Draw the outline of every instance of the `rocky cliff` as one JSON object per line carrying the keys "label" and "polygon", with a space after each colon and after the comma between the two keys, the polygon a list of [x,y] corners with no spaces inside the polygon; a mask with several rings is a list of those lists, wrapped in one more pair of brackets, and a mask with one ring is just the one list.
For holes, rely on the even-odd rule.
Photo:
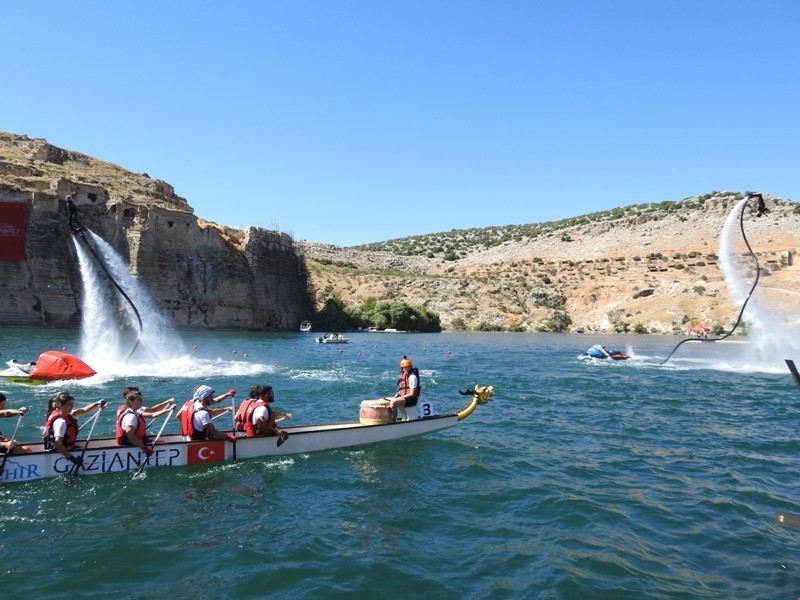
{"label": "rocky cliff", "polygon": [[177,327],[270,330],[294,330],[311,312],[306,269],[292,239],[287,234],[250,227],[243,231],[220,226],[197,218],[184,198],[177,196],[170,185],[75,152],[58,149],[44,140],[0,132],[0,203],[26,203],[26,261],[0,260],[0,276],[6,301],[0,307],[0,326],[77,326],[80,322],[81,280],[64,200],[72,193],[82,223],[103,239],[129,262],[131,271],[141,280]]}

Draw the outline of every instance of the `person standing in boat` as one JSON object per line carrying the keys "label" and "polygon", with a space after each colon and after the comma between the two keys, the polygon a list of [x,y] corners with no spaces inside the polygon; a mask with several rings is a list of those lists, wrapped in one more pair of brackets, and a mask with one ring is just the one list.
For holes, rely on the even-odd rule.
{"label": "person standing in boat", "polygon": [[125,397],[125,405],[118,410],[116,422],[116,440],[118,445],[136,446],[149,457],[154,452],[146,435],[146,426],[145,418],[155,418],[163,415],[171,411],[175,405],[174,397],[157,405],[158,409],[147,409],[142,406],[143,397],[138,388],[129,387]]}
{"label": "person standing in boat", "polygon": [[232,406],[218,409],[208,408],[211,404],[220,402],[224,398],[235,395],[235,390],[231,390],[217,398],[213,397],[215,392],[210,386],[202,385],[195,390],[192,400],[186,402],[181,409],[179,416],[183,435],[190,440],[202,440],[217,439],[235,442],[237,437],[220,432],[213,423],[212,418],[233,410]]}
{"label": "person standing in boat", "polygon": [[398,383],[398,390],[394,397],[389,398],[391,417],[394,422],[397,418],[398,409],[402,411],[405,416],[403,420],[408,420],[406,408],[418,406],[417,405],[421,391],[421,387],[418,368],[413,367],[411,359],[404,355],[400,363],[400,368],[401,374]]}
{"label": "person standing in boat", "polygon": [[[29,447],[18,444],[10,438],[4,437],[0,432],[0,455],[16,453],[27,453],[31,451]],[[28,408],[23,406],[18,409],[6,409],[7,397],[2,393],[0,393],[0,418],[21,417],[27,413]]]}
{"label": "person standing in boat", "polygon": [[79,427],[77,417],[85,416],[106,407],[106,400],[100,400],[78,409],[74,409],[75,401],[74,397],[65,392],[59,392],[50,399],[48,406],[51,411],[45,424],[43,433],[45,449],[52,452],[57,451],[77,466],[81,466],[82,461],[81,457],[72,454],[70,450],[79,449],[76,445]]}
{"label": "person standing in boat", "polygon": [[283,413],[273,410],[270,405],[275,398],[272,386],[267,385],[263,386],[252,386],[250,392],[250,398],[240,405],[236,420],[242,423],[246,437],[278,436],[278,446],[283,444],[290,435],[284,431],[276,423],[277,419],[291,419],[291,413]]}

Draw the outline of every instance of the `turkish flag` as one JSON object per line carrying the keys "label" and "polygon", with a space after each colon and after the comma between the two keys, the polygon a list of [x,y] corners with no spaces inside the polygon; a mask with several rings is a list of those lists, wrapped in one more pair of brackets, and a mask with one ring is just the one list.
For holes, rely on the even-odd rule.
{"label": "turkish flag", "polygon": [[187,449],[187,464],[191,465],[196,464],[203,464],[215,462],[221,462],[225,456],[225,442],[221,440],[190,444]]}
{"label": "turkish flag", "polygon": [[0,261],[27,261],[26,252],[27,202],[0,202]]}

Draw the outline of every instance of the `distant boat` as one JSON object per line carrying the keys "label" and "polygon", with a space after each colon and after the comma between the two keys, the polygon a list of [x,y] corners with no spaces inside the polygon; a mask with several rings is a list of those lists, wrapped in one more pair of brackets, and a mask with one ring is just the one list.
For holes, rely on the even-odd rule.
{"label": "distant boat", "polygon": [[330,344],[339,344],[348,343],[349,339],[343,335],[338,333],[327,333],[322,336],[317,337],[316,340],[317,343]]}
{"label": "distant boat", "polygon": [[300,327],[300,332],[310,332],[312,329],[312,325],[310,321],[305,320],[301,322]]}
{"label": "distant boat", "polygon": [[623,352],[615,350],[610,351],[600,344],[595,344],[586,351],[583,355],[593,358],[603,359],[610,358],[614,360],[625,360],[630,357],[626,355]]}

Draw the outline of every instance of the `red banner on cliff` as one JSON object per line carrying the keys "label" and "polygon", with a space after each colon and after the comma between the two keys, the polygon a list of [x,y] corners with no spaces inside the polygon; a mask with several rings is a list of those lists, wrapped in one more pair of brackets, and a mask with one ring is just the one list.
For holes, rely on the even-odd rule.
{"label": "red banner on cliff", "polygon": [[26,216],[27,202],[0,202],[0,261],[26,261]]}

